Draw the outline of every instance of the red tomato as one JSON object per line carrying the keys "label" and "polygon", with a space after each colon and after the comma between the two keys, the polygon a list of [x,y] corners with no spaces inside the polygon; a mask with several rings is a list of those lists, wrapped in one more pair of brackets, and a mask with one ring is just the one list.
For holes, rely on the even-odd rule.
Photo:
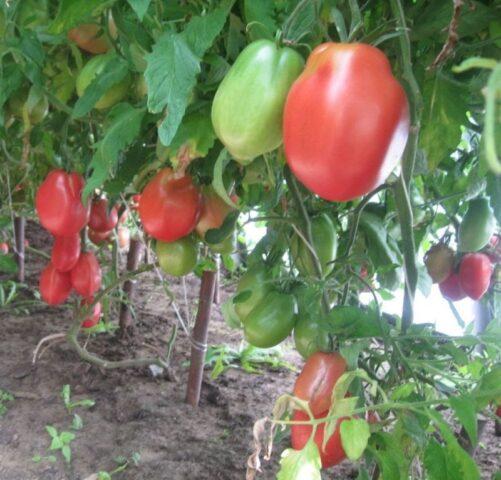
{"label": "red tomato", "polygon": [[[98,324],[101,314],[102,310],[101,303],[97,302],[94,306],[91,315],[86,318],[82,323],[82,328],[91,328]],[[85,299],[81,301],[81,306],[85,305],[89,305],[93,301]]]}
{"label": "red tomato", "polygon": [[87,234],[89,239],[94,245],[99,246],[110,241],[113,231],[97,232],[89,228],[88,232]]}
{"label": "red tomato", "polygon": [[366,412],[366,421],[370,424],[376,424],[380,422],[380,418],[378,413],[375,411],[370,410]]}
{"label": "red tomato", "polygon": [[201,212],[199,220],[195,228],[196,231],[201,238],[204,238],[207,230],[220,228],[229,212],[232,212],[232,207],[227,204],[211,187],[203,191],[203,198]]}
{"label": "red tomato", "polygon": [[446,280],[442,281],[439,285],[440,292],[442,293],[443,297],[451,301],[457,301],[467,297],[461,286],[459,280],[459,275],[453,272],[449,276]]}
{"label": "red tomato", "polygon": [[60,272],[53,267],[52,263],[49,263],[40,275],[39,288],[42,299],[49,305],[57,305],[65,301],[70,294],[72,287],[69,272]]}
{"label": "red tomato", "polygon": [[139,214],[145,230],[150,235],[155,239],[167,242],[172,242],[187,235],[194,229],[200,214],[201,204],[201,195],[197,188],[193,185],[191,177],[187,175],[179,177],[171,168],[164,168],[147,184],[141,195],[139,203]]}
{"label": "red tomato", "polygon": [[92,298],[101,286],[101,268],[93,252],[86,252],[81,254],[77,263],[71,272],[71,283],[74,289],[84,298]]}
{"label": "red tomato", "polygon": [[308,358],[301,372],[296,380],[293,393],[298,398],[309,401],[309,405],[314,415],[317,415],[328,410],[331,404],[331,397],[334,386],[340,377],[345,373],[347,365],[343,357],[338,352],[332,353],[316,352]]}
{"label": "red tomato", "polygon": [[[347,418],[339,419],[333,434],[329,439],[324,450],[322,450],[324,436],[325,422],[319,425],[315,433],[314,440],[319,450],[322,464],[322,468],[328,468],[338,464],[347,457],[342,446],[341,440],[340,427],[341,422]],[[312,425],[291,425],[291,444],[293,449],[300,450],[305,446],[309,439],[312,432]],[[297,421],[309,421],[308,414],[300,410],[295,410],[292,420]],[[328,415],[328,411],[326,411],[314,418],[323,418]]]}
{"label": "red tomato", "polygon": [[462,289],[469,297],[475,300],[480,300],[489,288],[491,278],[493,271],[493,266],[489,257],[482,253],[469,253],[462,258],[459,269],[459,282]]}
{"label": "red tomato", "polygon": [[[68,38],[77,44],[81,49],[94,54],[102,54],[107,52],[111,48],[111,43],[105,35],[101,26],[97,24],[82,24],[68,31]],[[108,28],[113,38],[116,38],[117,34],[116,26],[111,14],[108,21]]]}
{"label": "red tomato", "polygon": [[89,214],[89,206],[84,206],[81,199],[84,182],[83,178],[77,173],[67,173],[62,170],[58,169],[50,172],[38,189],[35,200],[36,208],[40,221],[43,227],[56,236],[70,236],[80,231],[87,222]]}
{"label": "red tomato", "polygon": [[384,181],[399,161],[407,141],[409,129],[409,115],[407,99],[403,88],[393,76],[389,61],[379,49],[366,44],[325,43],[319,46],[311,53],[303,72],[290,89],[284,111],[284,144],[287,162],[295,175],[308,189],[325,199],[332,201],[347,201],[368,193]]}
{"label": "red tomato", "polygon": [[122,249],[128,249],[128,248],[130,244],[130,232],[128,228],[124,226],[118,228],[118,239],[119,247]]}
{"label": "red tomato", "polygon": [[118,211],[116,206],[115,206],[109,210],[108,205],[108,200],[104,199],[99,199],[92,202],[88,224],[89,228],[97,232],[106,232],[114,229],[118,222]]}
{"label": "red tomato", "polygon": [[24,245],[25,247],[29,247],[30,245],[29,240],[27,239],[24,240]]}
{"label": "red tomato", "polygon": [[81,248],[81,244],[80,233],[73,234],[75,235],[64,237],[55,237],[51,255],[51,261],[55,269],[61,272],[70,272],[76,264],[80,256]]}
{"label": "red tomato", "polygon": [[496,416],[500,417],[501,419],[501,405],[499,405],[496,410]]}
{"label": "red tomato", "polygon": [[3,242],[1,243],[0,244],[0,253],[4,254],[8,254],[9,252],[9,247],[8,243],[4,242]]}

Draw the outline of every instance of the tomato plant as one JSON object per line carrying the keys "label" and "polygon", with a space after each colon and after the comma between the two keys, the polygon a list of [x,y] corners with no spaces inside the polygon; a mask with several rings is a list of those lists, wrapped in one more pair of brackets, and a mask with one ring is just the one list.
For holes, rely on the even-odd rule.
{"label": "tomato plant", "polygon": [[83,252],[80,256],[76,264],[70,273],[71,275],[71,284],[77,293],[78,293],[85,299],[92,298],[101,286],[101,268],[93,252]]}
{"label": "tomato plant", "polygon": [[39,287],[41,297],[48,305],[57,305],[63,303],[69,296],[72,289],[72,284],[69,272],[59,272],[50,262],[40,274]]}

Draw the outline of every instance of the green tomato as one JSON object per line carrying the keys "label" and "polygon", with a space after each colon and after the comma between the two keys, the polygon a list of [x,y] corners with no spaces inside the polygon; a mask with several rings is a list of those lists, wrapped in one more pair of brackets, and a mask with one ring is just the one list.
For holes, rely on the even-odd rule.
{"label": "green tomato", "polygon": [[235,303],[235,310],[242,323],[255,306],[263,300],[270,288],[269,280],[269,276],[264,268],[257,268],[247,271],[241,278],[237,287],[236,295],[243,294],[243,292],[248,292],[251,294],[243,301]]}
{"label": "green tomato", "polygon": [[245,337],[248,343],[259,348],[270,348],[277,345],[285,339],[292,331],[294,327],[296,319],[295,308],[296,306],[294,297],[290,294],[286,294],[275,291],[270,291],[262,301],[257,304],[243,321]]}
{"label": "green tomato", "polygon": [[319,320],[306,315],[299,318],[294,328],[294,338],[296,350],[300,353],[302,357],[306,359],[314,353],[318,351],[328,352],[332,350],[331,346],[331,342],[327,331],[323,330]]}
{"label": "green tomato", "polygon": [[219,86],[212,107],[212,122],[217,136],[236,160],[242,164],[247,164],[256,157],[279,147],[282,142],[282,123],[283,109],[289,88],[303,69],[304,61],[298,53],[289,48],[278,48],[274,42],[267,40],[258,40],[247,46],[240,54]]}
{"label": "green tomato", "polygon": [[175,276],[183,276],[194,270],[197,263],[198,257],[198,249],[195,241],[190,237],[185,237],[173,242],[165,242],[157,241],[156,248],[156,252],[160,266],[165,273]]}
{"label": "green tomato", "polygon": [[[76,87],[78,96],[81,97],[94,78],[102,72],[112,57],[111,55],[107,54],[94,56],[89,62],[87,62],[78,75],[76,82]],[[96,103],[94,107],[98,109],[105,109],[110,107],[117,103],[125,97],[128,92],[130,85],[130,77],[128,73],[126,77],[106,91]]]}
{"label": "green tomato", "polygon": [[469,203],[468,209],[461,223],[458,234],[458,246],[460,252],[475,252],[486,246],[495,231],[496,225],[496,220],[488,199],[485,196],[471,200]]}
{"label": "green tomato", "polygon": [[[313,241],[313,245],[317,253],[322,269],[323,276],[328,275],[333,269],[333,264],[331,263],[336,257],[338,243],[337,236],[332,220],[327,214],[323,214],[315,217],[311,220],[311,230]],[[291,252],[294,264],[301,275],[316,277],[316,272],[311,252],[304,242],[298,235],[294,234],[291,244]]]}

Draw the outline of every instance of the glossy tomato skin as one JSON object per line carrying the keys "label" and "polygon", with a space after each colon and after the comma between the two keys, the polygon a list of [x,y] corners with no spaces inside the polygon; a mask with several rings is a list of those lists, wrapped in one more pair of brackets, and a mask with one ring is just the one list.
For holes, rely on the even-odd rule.
{"label": "glossy tomato skin", "polygon": [[347,201],[368,193],[382,183],[397,164],[405,148],[409,130],[409,115],[407,99],[402,87],[392,75],[390,63],[381,50],[366,44],[325,43],[315,48],[308,58],[304,71],[291,88],[286,101],[284,113],[284,144],[287,162],[296,177],[310,190],[326,200],[335,201]]}
{"label": "glossy tomato skin", "polygon": [[258,303],[242,321],[244,327],[245,339],[252,345],[261,348],[270,348],[277,345],[290,335],[294,327],[296,319],[295,310],[295,300],[292,295],[274,291],[270,291],[259,304]]}
{"label": "glossy tomato skin", "polygon": [[[86,329],[91,328],[97,325],[101,316],[102,310],[101,302],[97,302],[94,306],[90,315],[82,322],[81,326]],[[83,299],[80,305],[89,305],[93,300],[87,300]]]}
{"label": "glossy tomato skin", "polygon": [[[327,275],[332,271],[334,266],[331,262],[335,259],[337,251],[337,235],[331,218],[326,213],[311,219],[311,227],[313,242],[322,270],[323,277]],[[299,236],[294,234],[291,244],[291,252],[295,267],[297,268],[301,275],[313,277],[317,276],[315,267],[310,250]]]}
{"label": "glossy tomato skin", "polygon": [[111,231],[97,232],[89,228],[88,232],[87,233],[88,238],[94,245],[99,246],[105,243],[109,243],[111,241],[111,237],[113,233],[113,231]]}
{"label": "glossy tomato skin", "polygon": [[92,298],[101,286],[101,268],[93,252],[86,252],[81,254],[77,263],[71,271],[71,283],[74,289],[84,298]]}
{"label": "glossy tomato skin", "polygon": [[460,284],[459,277],[458,273],[452,272],[446,280],[442,281],[439,285],[440,292],[441,292],[443,297],[451,301],[458,301],[465,298],[466,294],[463,290]]}
{"label": "glossy tomato skin", "polygon": [[41,273],[39,283],[39,288],[42,299],[49,305],[57,305],[62,303],[67,299],[71,292],[72,286],[69,272],[60,272],[55,269],[53,265],[50,262]]}
{"label": "glossy tomato skin", "polygon": [[[102,72],[106,67],[108,63],[112,58],[112,54],[105,54],[103,55],[97,55],[87,62],[79,73],[79,74],[76,80],[76,88],[78,96],[81,97],[94,78]],[[130,77],[128,73],[121,81],[113,85],[109,90],[104,93],[94,106],[97,109],[105,109],[114,105],[124,98],[128,92],[130,83]]]}
{"label": "glossy tomato skin", "polygon": [[496,219],[489,201],[485,196],[471,200],[469,203],[468,209],[460,225],[458,236],[458,247],[460,252],[475,252],[486,246],[495,231],[496,225]]}
{"label": "glossy tomato skin", "polygon": [[81,251],[81,241],[80,234],[79,233],[65,237],[55,237],[55,238],[51,254],[51,262],[55,269],[61,272],[68,272],[73,269],[79,259]]}
{"label": "glossy tomato skin", "polygon": [[490,259],[487,255],[480,253],[471,253],[465,255],[461,261],[459,271],[459,282],[462,289],[466,295],[475,300],[480,300],[489,288],[491,278],[493,271],[493,266]]}
{"label": "glossy tomato skin", "polygon": [[190,176],[185,175],[178,178],[171,168],[164,168],[147,184],[141,195],[139,203],[139,215],[145,231],[154,238],[166,242],[172,242],[189,234],[196,226],[201,210],[201,196],[199,191],[194,185]]}
{"label": "glossy tomato skin", "polygon": [[345,373],[347,366],[346,362],[342,356],[336,352],[331,353],[317,352],[308,358],[301,372],[296,380],[293,393],[297,397],[308,402],[313,414],[318,415],[330,409],[332,392],[335,385],[339,378]]}
{"label": "glossy tomato skin", "polygon": [[70,236],[76,234],[84,227],[88,220],[89,212],[89,205],[84,205],[81,198],[84,182],[83,178],[77,173],[68,173],[58,169],[50,172],[40,186],[36,194],[35,204],[41,225],[55,236]]}
{"label": "glossy tomato skin", "polygon": [[1,244],[0,242],[0,253],[4,254],[8,254],[9,252],[9,246],[6,242],[2,242]]}
{"label": "glossy tomato skin", "polygon": [[283,107],[289,88],[301,72],[304,62],[301,56],[291,48],[278,48],[274,41],[267,40],[259,40],[251,43],[242,51],[219,86],[213,102],[211,115],[215,133],[234,158],[241,164],[246,164],[256,157],[279,147],[282,142],[282,121]]}
{"label": "glossy tomato skin", "polygon": [[[338,464],[347,457],[342,446],[340,430],[340,424],[348,418],[344,417],[339,420],[333,434],[329,439],[324,450],[322,448],[324,439],[325,423],[321,423],[317,428],[314,438],[315,443],[319,450],[322,464],[322,468],[328,468]],[[293,449],[300,450],[305,446],[309,439],[312,432],[312,425],[291,425],[291,444]],[[296,409],[293,415],[292,421],[306,421],[310,420],[307,413]],[[315,416],[315,418],[325,418],[328,414],[328,410],[320,414]]]}
{"label": "glossy tomato skin", "polygon": [[296,350],[300,353],[303,358],[307,359],[316,352],[321,351],[328,352],[331,348],[331,342],[328,333],[322,329],[322,325],[318,319],[310,317],[306,315],[300,315],[300,316],[294,328],[294,338]]}
{"label": "glossy tomato skin", "polygon": [[108,201],[105,199],[100,199],[92,201],[89,218],[88,225],[92,230],[98,232],[104,232],[112,230],[115,228],[118,222],[118,211],[116,205],[109,210]]}
{"label": "glossy tomato skin", "polygon": [[171,242],[164,242],[158,241],[156,245],[156,252],[160,266],[165,273],[175,276],[183,276],[194,270],[198,260],[198,249],[195,241],[191,237],[187,237]]}
{"label": "glossy tomato skin", "polygon": [[[242,323],[256,305],[261,302],[269,291],[271,286],[269,273],[264,268],[260,267],[255,267],[250,269],[241,277],[237,286],[236,295],[242,294],[247,296],[245,300],[234,303],[235,311]],[[244,294],[244,292],[250,292],[250,297],[248,294]]]}
{"label": "glossy tomato skin", "polygon": [[202,205],[199,219],[195,229],[197,233],[202,239],[205,238],[205,233],[210,229],[216,229],[221,227],[226,217],[233,209],[233,208],[224,201],[215,191],[212,187],[204,188],[202,192]]}

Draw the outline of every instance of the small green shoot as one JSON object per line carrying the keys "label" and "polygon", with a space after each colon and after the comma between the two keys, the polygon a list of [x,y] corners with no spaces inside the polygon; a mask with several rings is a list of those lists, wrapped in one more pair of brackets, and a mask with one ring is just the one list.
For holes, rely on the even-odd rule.
{"label": "small green shoot", "polygon": [[51,426],[46,426],[46,430],[51,438],[51,444],[48,450],[55,451],[60,450],[63,456],[67,463],[71,463],[71,450],[70,446],[71,442],[75,439],[75,434],[71,432],[63,431],[60,434],[55,427]]}
{"label": "small green shoot", "polygon": [[7,411],[7,403],[10,402],[14,401],[14,397],[8,392],[1,389],[0,390],[0,419]]}
{"label": "small green shoot", "polygon": [[115,469],[109,472],[105,471],[99,471],[97,474],[97,480],[111,480],[113,475],[117,474],[126,470],[131,465],[138,466],[140,459],[140,455],[138,452],[134,452],[129,459],[126,457],[121,456],[116,458],[115,461],[118,465]]}
{"label": "small green shoot", "polygon": [[71,399],[71,390],[70,385],[67,384],[62,387],[61,396],[63,400],[65,406],[69,414],[71,414],[73,409],[80,407],[89,408],[95,406],[95,401],[91,399],[85,399],[73,402]]}

